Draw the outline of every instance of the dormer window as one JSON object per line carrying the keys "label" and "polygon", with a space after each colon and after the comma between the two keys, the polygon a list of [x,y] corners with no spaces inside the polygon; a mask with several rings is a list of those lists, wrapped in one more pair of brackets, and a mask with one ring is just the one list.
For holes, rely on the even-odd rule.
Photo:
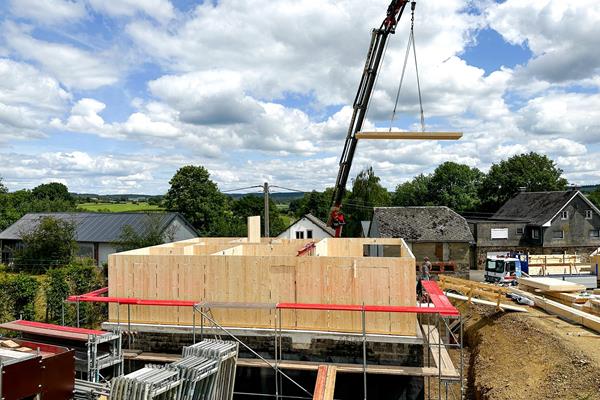
{"label": "dormer window", "polygon": [[593,215],[593,211],[591,210],[586,210],[585,213],[585,219],[588,220],[592,219]]}
{"label": "dormer window", "polygon": [[567,220],[569,216],[568,213],[568,211],[562,211],[561,214],[561,220]]}

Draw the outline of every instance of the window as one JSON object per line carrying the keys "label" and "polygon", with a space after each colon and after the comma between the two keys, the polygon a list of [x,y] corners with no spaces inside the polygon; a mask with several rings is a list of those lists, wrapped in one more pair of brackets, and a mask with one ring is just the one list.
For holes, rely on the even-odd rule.
{"label": "window", "polygon": [[296,234],[296,239],[304,239],[304,232],[302,231],[296,231],[295,236]]}
{"label": "window", "polygon": [[517,235],[523,235],[524,233],[524,228],[520,227],[522,228],[517,228],[516,231]]}
{"label": "window", "polygon": [[568,211],[562,211],[561,214],[561,219],[563,220],[567,220],[568,218]]}
{"label": "window", "polygon": [[312,239],[313,237],[313,231],[311,230],[307,230],[306,233],[306,238],[308,239]]}
{"label": "window", "polygon": [[585,213],[585,219],[592,219],[593,215],[592,210],[586,210]]}
{"label": "window", "polygon": [[487,260],[486,270],[490,272],[495,272],[500,273],[504,272],[504,261],[502,260]]}
{"label": "window", "polygon": [[540,233],[539,229],[535,228],[533,228],[531,232],[531,237],[534,239],[539,239],[540,235]]}
{"label": "window", "polygon": [[562,230],[554,230],[553,233],[553,239],[564,239],[564,231]]}
{"label": "window", "polygon": [[491,231],[491,239],[508,239],[508,228],[492,228]]}
{"label": "window", "polygon": [[593,238],[600,238],[600,229],[592,229],[594,230],[590,230],[590,237]]}

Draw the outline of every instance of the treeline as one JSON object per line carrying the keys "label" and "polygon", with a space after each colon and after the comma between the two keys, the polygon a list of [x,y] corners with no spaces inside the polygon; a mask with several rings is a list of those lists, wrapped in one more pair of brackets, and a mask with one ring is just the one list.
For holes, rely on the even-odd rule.
{"label": "treeline", "polygon": [[[361,171],[352,182],[352,188],[347,192],[343,202],[343,211],[347,217],[348,224],[344,230],[344,235],[357,237],[360,233],[360,220],[370,220],[373,207],[392,206],[447,206],[460,213],[475,212],[491,214],[497,210],[520,190],[533,191],[566,190],[568,183],[562,176],[563,171],[547,156],[531,152],[514,156],[491,165],[487,173],[467,165],[453,162],[446,162],[440,165],[430,174],[419,174],[412,179],[396,186],[394,191],[389,191],[380,184],[380,180],[371,168]],[[328,189],[323,192],[309,192],[301,199],[290,202],[290,212],[299,217],[309,212],[323,220],[327,220],[332,198],[332,189]],[[600,188],[588,195],[596,205],[600,207]]]}
{"label": "treeline", "polygon": [[0,232],[15,222],[28,212],[51,212],[72,211],[76,211],[76,200],[69,192],[67,187],[63,184],[55,182],[40,185],[31,190],[24,189],[9,193],[6,187],[2,182],[2,178],[0,176]]}

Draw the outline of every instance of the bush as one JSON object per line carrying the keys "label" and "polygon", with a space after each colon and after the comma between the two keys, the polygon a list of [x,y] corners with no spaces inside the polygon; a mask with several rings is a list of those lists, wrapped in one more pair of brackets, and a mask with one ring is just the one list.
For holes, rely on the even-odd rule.
{"label": "bush", "polygon": [[33,277],[25,274],[12,275],[4,274],[0,278],[0,292],[2,292],[2,296],[0,300],[3,303],[0,307],[0,316],[5,320],[15,319],[20,318],[30,320],[34,319],[35,315],[35,301],[41,284]]}
{"label": "bush", "polygon": [[[48,279],[45,290],[46,295],[47,321],[54,323],[62,323],[63,302],[69,295],[79,295],[87,293],[105,286],[105,280],[100,269],[93,264],[93,260],[87,259],[81,259],[66,266],[49,270],[47,275]],[[80,323],[91,326],[101,321],[106,318],[106,312],[107,308],[105,304],[87,303],[80,303]],[[65,324],[70,325],[76,325],[76,308],[72,305],[64,305],[65,319]]]}

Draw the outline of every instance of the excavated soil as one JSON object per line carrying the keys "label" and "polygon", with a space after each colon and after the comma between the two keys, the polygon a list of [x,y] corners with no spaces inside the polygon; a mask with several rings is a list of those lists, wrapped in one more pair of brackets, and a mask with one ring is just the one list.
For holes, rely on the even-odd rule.
{"label": "excavated soil", "polygon": [[473,400],[543,400],[547,399],[600,400],[600,336],[581,327],[576,326],[534,309],[527,313],[502,313],[490,312],[489,308],[471,306],[462,310],[466,317],[465,332],[468,358],[465,368],[467,392],[466,399]]}

